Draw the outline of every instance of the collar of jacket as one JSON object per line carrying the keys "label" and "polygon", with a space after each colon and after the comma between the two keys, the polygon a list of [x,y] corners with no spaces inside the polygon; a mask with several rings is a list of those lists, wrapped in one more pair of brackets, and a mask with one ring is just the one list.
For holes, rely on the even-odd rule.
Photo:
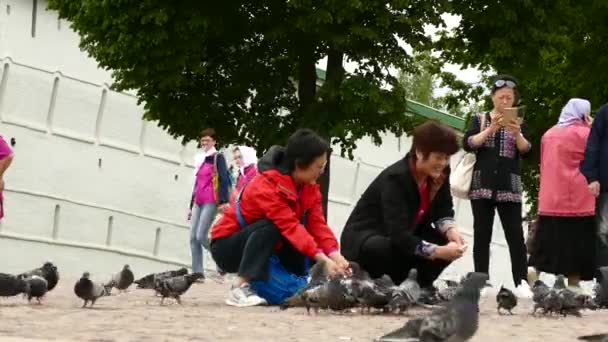
{"label": "collar of jacket", "polygon": [[[436,178],[427,177],[427,185],[429,192],[429,202],[432,202],[436,195],[439,190],[444,183],[448,176],[448,167],[446,167],[440,176]],[[404,159],[404,163],[406,163],[409,169],[410,176],[415,184],[417,185],[416,179],[416,175],[417,171],[416,168],[416,164],[414,158],[408,153]]]}

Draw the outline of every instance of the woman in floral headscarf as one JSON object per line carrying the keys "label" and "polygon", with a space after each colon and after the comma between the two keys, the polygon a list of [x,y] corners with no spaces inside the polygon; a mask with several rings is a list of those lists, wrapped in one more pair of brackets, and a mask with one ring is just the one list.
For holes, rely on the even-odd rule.
{"label": "woman in floral headscarf", "polygon": [[540,187],[538,202],[539,206],[539,224],[535,241],[534,264],[538,271],[555,274],[562,274],[567,277],[569,286],[578,286],[580,280],[592,280],[595,272],[594,248],[595,244],[595,227],[594,223],[595,207],[595,197],[588,192],[586,180],[578,168],[584,157],[585,146],[590,132],[590,102],[584,99],[572,98],[563,108],[557,124],[544,134],[541,141]]}

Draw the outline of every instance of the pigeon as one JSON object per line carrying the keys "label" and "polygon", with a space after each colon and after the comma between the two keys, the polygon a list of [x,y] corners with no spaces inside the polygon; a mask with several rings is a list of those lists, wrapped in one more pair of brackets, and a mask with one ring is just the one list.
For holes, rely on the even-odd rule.
{"label": "pigeon", "polygon": [[91,280],[89,272],[84,272],[82,276],[79,280],[74,287],[74,292],[76,296],[84,300],[83,309],[87,305],[90,300],[91,303],[90,308],[94,305],[97,299],[101,297],[110,295],[108,288],[101,284],[96,283]]}
{"label": "pigeon", "polygon": [[26,278],[30,277],[34,275],[39,276],[43,278],[47,281],[48,285],[48,291],[53,290],[56,286],[59,280],[59,274],[56,266],[51,262],[49,261],[44,263],[42,267],[18,275],[19,278]]}
{"label": "pigeon", "polygon": [[18,295],[22,293],[25,294],[29,294],[29,286],[27,282],[23,279],[21,279],[13,275],[8,274],[0,273],[0,297],[9,297]]}
{"label": "pigeon", "polygon": [[[325,268],[325,262],[317,262],[311,268],[309,272],[309,279],[307,284],[298,292],[285,300],[280,306],[280,310],[285,310],[290,307],[306,307],[308,312],[312,306],[311,303],[307,303],[309,294],[307,292],[314,291],[328,280],[328,275]],[[358,271],[361,269],[357,267],[353,271],[353,273],[362,276]]]}
{"label": "pigeon", "polygon": [[552,294],[551,290],[544,282],[540,280],[536,280],[533,285],[532,289],[534,306],[532,314],[535,315],[538,309],[542,309],[544,314],[550,313],[551,308],[551,302],[555,300],[556,297]]}
{"label": "pigeon", "polygon": [[500,309],[507,310],[513,316],[512,309],[517,306],[517,298],[512,291],[502,286],[501,287],[496,297],[497,305],[497,310],[500,315],[501,313]]}
{"label": "pigeon", "polygon": [[423,342],[435,342],[448,341],[455,342],[468,341],[474,336],[478,329],[479,317],[479,312],[478,308],[480,297],[480,291],[485,285],[488,279],[488,275],[484,273],[472,273],[464,282],[452,300],[443,307],[437,308],[428,315],[421,317],[409,320],[403,327],[381,337],[377,341],[387,342],[392,341],[408,341],[417,340]]}
{"label": "pigeon", "polygon": [[593,299],[599,308],[608,308],[608,266],[603,266],[598,269],[597,283],[594,288],[594,297]]}
{"label": "pigeon", "polygon": [[397,287],[392,292],[390,301],[387,305],[392,313],[398,309],[399,313],[406,311],[410,307],[418,303],[422,293],[422,291],[416,280],[418,275],[416,268],[410,270],[407,278]]}
{"label": "pigeon", "polygon": [[48,291],[48,283],[46,279],[42,277],[36,275],[32,275],[32,276],[24,279],[27,283],[29,287],[29,291],[27,292],[28,302],[31,302],[31,298],[36,298],[39,304],[41,304],[40,299],[45,296]]}
{"label": "pigeon", "polygon": [[135,284],[137,284],[137,288],[142,289],[154,289],[157,279],[161,279],[169,277],[173,277],[180,276],[188,274],[188,270],[183,267],[177,270],[166,271],[161,273],[155,273],[146,275],[146,276],[134,281]]}
{"label": "pigeon", "polygon": [[196,280],[202,277],[202,273],[194,273],[185,275],[173,277],[167,277],[160,279],[156,279],[156,283],[154,289],[162,297],[161,302],[161,306],[164,302],[164,299],[168,297],[175,298],[177,302],[181,305],[181,301],[180,296],[186,292]]}
{"label": "pigeon", "polygon": [[133,283],[134,279],[134,275],[130,268],[129,264],[124,265],[123,269],[112,277],[112,279],[105,286],[109,288],[117,288],[120,292],[124,291]]}
{"label": "pigeon", "polygon": [[579,335],[578,340],[590,341],[599,342],[608,342],[608,333],[603,333],[601,334],[597,334],[580,336]]}
{"label": "pigeon", "polygon": [[577,293],[569,289],[565,286],[564,275],[558,275],[555,282],[552,290],[557,298],[552,309],[553,312],[559,313],[566,317],[569,314],[579,317],[581,317],[580,311],[582,308],[582,304],[577,299]]}

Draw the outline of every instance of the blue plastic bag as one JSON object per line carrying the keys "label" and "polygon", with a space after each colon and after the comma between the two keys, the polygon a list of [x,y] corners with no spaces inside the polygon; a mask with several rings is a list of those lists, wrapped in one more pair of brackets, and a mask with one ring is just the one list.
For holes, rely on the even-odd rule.
{"label": "blue plastic bag", "polygon": [[265,281],[251,281],[252,288],[256,291],[257,295],[266,300],[271,305],[277,305],[282,303],[288,298],[292,296],[302,289],[307,283],[307,276],[299,276],[288,271],[281,263],[279,259],[276,255],[271,255],[269,262],[269,278]]}

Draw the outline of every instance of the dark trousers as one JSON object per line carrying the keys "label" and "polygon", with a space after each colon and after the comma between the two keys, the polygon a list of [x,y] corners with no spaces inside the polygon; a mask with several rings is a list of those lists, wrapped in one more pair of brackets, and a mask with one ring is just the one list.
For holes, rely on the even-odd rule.
{"label": "dark trousers", "polygon": [[521,280],[527,279],[527,258],[523,232],[522,219],[522,207],[521,203],[504,202],[498,202],[491,200],[480,199],[478,200],[471,200],[471,204],[474,220],[474,242],[473,251],[475,272],[480,272],[489,273],[489,255],[495,212],[497,210],[501,221],[506,241],[509,249],[511,262],[512,274],[515,286],[521,285]]}
{"label": "dark trousers", "polygon": [[[409,272],[412,268],[416,268],[418,272],[418,278],[417,280],[421,287],[429,287],[438,278],[441,273],[451,262],[440,260],[432,260],[413,255],[406,254],[397,247],[393,245],[389,237],[381,235],[372,235],[363,243],[359,256],[359,260],[355,260],[360,264],[362,268],[369,272],[372,278],[378,278],[385,274],[391,277],[394,283],[398,285],[407,278]],[[426,225],[421,225],[416,228],[414,234],[427,241],[439,245],[445,245],[448,241],[442,234],[431,227]]]}
{"label": "dark trousers", "polygon": [[597,199],[596,204],[597,205],[596,212],[597,233],[596,246],[596,264],[598,268],[604,266],[608,266],[608,193],[603,191]]}
{"label": "dark trousers", "polygon": [[282,246],[276,254],[284,267],[293,274],[303,275],[306,271],[305,266],[305,256],[298,252],[288,241],[283,238],[278,229],[271,221],[264,219],[255,222],[227,237],[216,239],[211,242],[211,253],[217,265],[224,271],[230,273],[236,273],[241,277],[250,280],[267,280],[269,259],[274,252],[275,246],[282,240]]}

